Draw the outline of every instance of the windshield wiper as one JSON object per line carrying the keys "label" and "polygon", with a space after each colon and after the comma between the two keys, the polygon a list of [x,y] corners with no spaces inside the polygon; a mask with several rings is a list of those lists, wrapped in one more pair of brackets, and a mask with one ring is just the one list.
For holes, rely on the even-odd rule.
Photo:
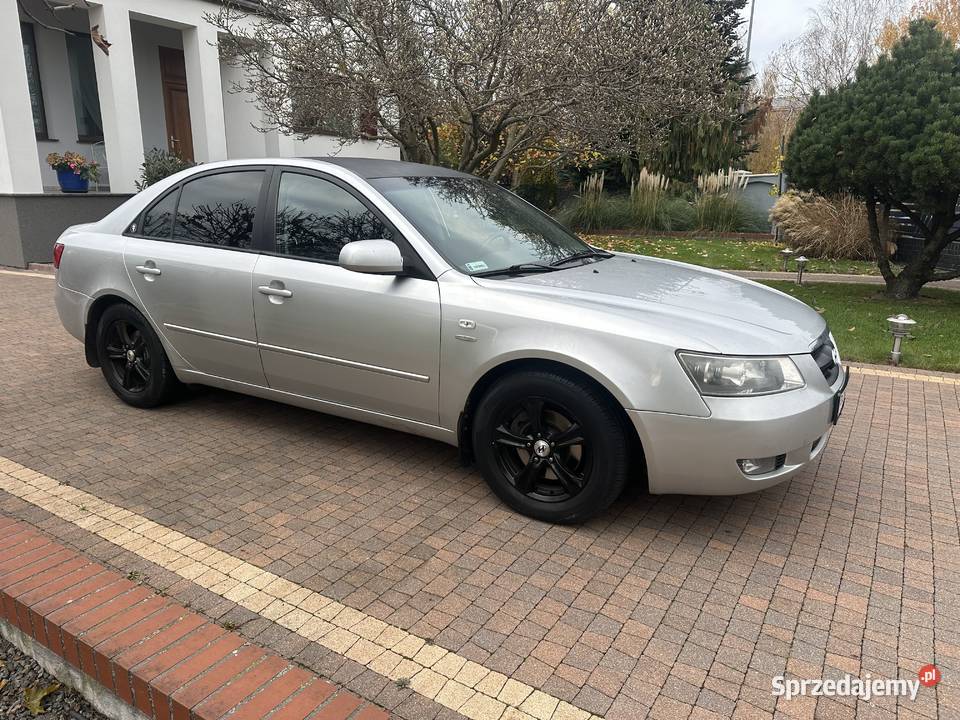
{"label": "windshield wiper", "polygon": [[484,271],[472,273],[471,277],[491,277],[501,275],[514,275],[530,273],[536,273],[551,272],[559,269],[551,265],[533,262],[517,264],[504,268]]}
{"label": "windshield wiper", "polygon": [[613,257],[612,253],[592,248],[575,253],[550,263],[550,266],[554,267],[565,264],[576,260],[587,259],[593,257],[608,258]]}

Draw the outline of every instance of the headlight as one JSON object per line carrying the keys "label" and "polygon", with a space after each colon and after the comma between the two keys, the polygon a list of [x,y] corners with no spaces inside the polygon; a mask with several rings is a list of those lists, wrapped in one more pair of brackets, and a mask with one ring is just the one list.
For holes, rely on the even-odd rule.
{"label": "headlight", "polygon": [[756,358],[706,355],[693,353],[681,352],[678,357],[701,394],[707,396],[738,396],[772,394],[802,388],[805,383],[795,363],[788,357],[762,357]]}

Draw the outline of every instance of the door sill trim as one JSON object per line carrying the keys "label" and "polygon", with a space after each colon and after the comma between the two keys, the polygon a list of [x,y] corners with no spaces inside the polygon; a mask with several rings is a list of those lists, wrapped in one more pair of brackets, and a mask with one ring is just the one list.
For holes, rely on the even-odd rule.
{"label": "door sill trim", "polygon": [[376,373],[408,380],[424,383],[430,383],[430,376],[380,366],[284,347],[259,342],[170,323],[164,323],[164,328],[175,331],[236,344],[248,347],[254,347],[279,353]]}
{"label": "door sill trim", "polygon": [[358,369],[401,378],[423,383],[430,383],[430,377],[425,375],[348,360],[285,347],[262,343],[258,343],[259,349],[315,360],[326,363]]}
{"label": "door sill trim", "polygon": [[198,371],[180,368],[177,372],[183,382],[213,385],[225,389],[292,404],[296,404],[330,414],[410,432],[419,435],[456,445],[457,432],[441,426],[335,402],[246,382],[234,380]]}
{"label": "door sill trim", "polygon": [[165,322],[163,326],[167,329],[188,334],[214,339],[241,345],[248,347],[257,347],[258,343],[255,341],[245,339],[197,329]]}

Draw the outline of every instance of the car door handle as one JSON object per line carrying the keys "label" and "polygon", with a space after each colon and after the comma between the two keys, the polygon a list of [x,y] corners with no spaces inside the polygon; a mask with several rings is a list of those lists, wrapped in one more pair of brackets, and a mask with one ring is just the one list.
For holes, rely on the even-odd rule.
{"label": "car door handle", "polygon": [[143,275],[152,276],[160,276],[162,273],[160,269],[154,266],[139,265],[135,268],[138,273]]}
{"label": "car door handle", "polygon": [[263,285],[258,287],[259,292],[264,295],[285,298],[289,298],[293,296],[293,292],[287,289]]}

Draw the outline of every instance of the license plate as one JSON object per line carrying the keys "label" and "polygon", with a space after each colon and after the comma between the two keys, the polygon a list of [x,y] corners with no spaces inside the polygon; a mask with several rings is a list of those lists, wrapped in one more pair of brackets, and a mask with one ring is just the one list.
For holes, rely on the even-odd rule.
{"label": "license plate", "polygon": [[833,402],[831,422],[836,425],[843,410],[845,399],[845,392],[849,379],[849,368],[844,368],[844,379],[840,388],[833,398]]}
{"label": "license plate", "polygon": [[844,406],[845,396],[844,392],[838,392],[834,397],[832,417],[831,420],[833,424],[837,424],[838,422]]}

